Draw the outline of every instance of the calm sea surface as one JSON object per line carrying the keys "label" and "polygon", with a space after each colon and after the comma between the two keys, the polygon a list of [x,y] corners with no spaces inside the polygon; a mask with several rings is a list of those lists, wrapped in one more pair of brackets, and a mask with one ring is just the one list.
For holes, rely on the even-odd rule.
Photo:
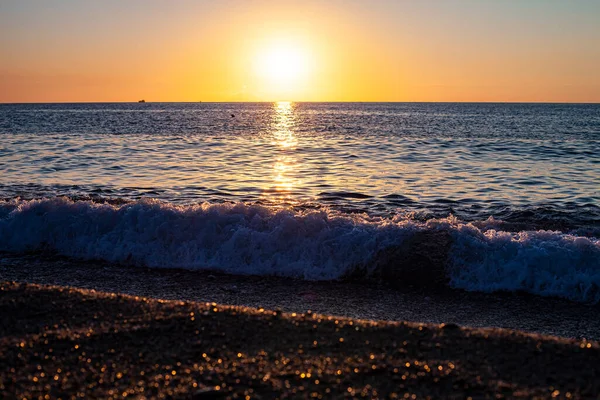
{"label": "calm sea surface", "polygon": [[179,204],[233,201],[286,207],[317,208],[325,206],[345,211],[381,214],[416,211],[425,217],[455,215],[465,219],[484,219],[490,216],[512,220],[552,220],[574,226],[599,224],[600,195],[600,105],[533,104],[367,103],[245,103],[239,104],[191,103],[118,104],[62,104],[0,105],[0,197],[25,199],[66,195],[73,198],[132,199],[151,197]]}

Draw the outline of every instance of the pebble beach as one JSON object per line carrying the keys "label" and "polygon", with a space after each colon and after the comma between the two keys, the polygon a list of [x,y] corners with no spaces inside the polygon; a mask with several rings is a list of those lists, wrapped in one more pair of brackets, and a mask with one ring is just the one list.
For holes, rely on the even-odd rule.
{"label": "pebble beach", "polygon": [[284,313],[280,311],[185,301],[162,300],[46,285],[3,282],[0,286],[0,355],[0,393],[2,398],[125,398],[349,398],[356,397],[379,398],[590,398],[598,395],[600,346],[594,341],[567,339],[500,329],[471,329],[452,324],[423,324],[338,318],[315,313]]}

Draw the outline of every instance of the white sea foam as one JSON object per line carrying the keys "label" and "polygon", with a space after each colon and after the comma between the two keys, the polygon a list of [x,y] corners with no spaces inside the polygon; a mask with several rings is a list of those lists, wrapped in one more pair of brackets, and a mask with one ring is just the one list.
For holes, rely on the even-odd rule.
{"label": "white sea foam", "polygon": [[459,225],[452,232],[454,238],[449,269],[452,286],[469,290],[489,292],[501,290],[515,291],[520,290],[542,295],[563,297],[576,301],[592,302],[596,303],[600,301],[600,240],[592,238],[570,235],[552,231],[527,231],[514,233],[491,230],[483,232],[471,225]]}
{"label": "white sea foam", "polygon": [[64,199],[52,199],[15,202],[3,208],[14,208],[0,223],[0,249],[7,251],[23,251],[49,249],[64,255],[86,259],[100,259],[115,262],[128,262],[153,267],[176,267],[194,269],[209,268],[244,274],[268,274],[313,279],[336,279],[354,265],[366,263],[380,249],[399,244],[414,228],[412,222],[403,224],[375,222],[359,216],[351,217],[335,216],[322,211],[296,215],[289,211],[273,211],[263,207],[239,204],[204,204],[196,206],[176,206],[151,200],[116,206]]}
{"label": "white sea foam", "polygon": [[214,269],[237,274],[275,275],[315,280],[337,279],[351,272],[358,266],[369,266],[382,250],[399,245],[416,232],[426,230],[445,230],[452,236],[452,245],[448,259],[447,272],[452,286],[475,291],[522,290],[541,295],[556,296],[584,302],[600,302],[600,239],[546,231],[536,231],[511,233],[494,230],[501,226],[492,220],[478,224],[465,224],[455,218],[418,222],[399,216],[392,219],[371,218],[365,215],[350,215],[327,211],[295,212],[241,204],[205,204],[194,206],[180,206],[149,200],[140,201],[118,206],[57,198],[27,201],[13,200],[0,203],[0,250],[14,252],[49,250],[62,255],[83,259],[95,259],[153,267],[173,267],[193,269]]}

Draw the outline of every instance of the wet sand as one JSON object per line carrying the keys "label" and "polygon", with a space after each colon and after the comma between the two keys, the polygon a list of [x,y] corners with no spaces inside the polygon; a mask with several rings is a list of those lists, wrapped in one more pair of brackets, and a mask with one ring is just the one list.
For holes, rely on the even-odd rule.
{"label": "wet sand", "polygon": [[207,302],[282,310],[288,312],[305,312],[309,310],[324,314],[364,319],[440,323],[452,323],[473,327],[499,327],[572,338],[600,339],[600,306],[575,303],[566,300],[511,293],[484,294],[439,288],[406,287],[392,288],[375,284],[340,282],[312,282],[285,278],[225,275],[212,272],[126,267],[103,263],[81,262],[65,259],[45,258],[38,255],[24,256],[0,254],[0,280],[69,286],[155,298]]}
{"label": "wet sand", "polygon": [[379,398],[514,398],[590,398],[600,394],[600,345],[596,342],[560,338],[496,329],[468,329],[453,325],[433,325],[398,322],[381,322],[329,317],[313,313],[293,314],[206,303],[158,300],[51,286],[2,282],[0,288],[0,398],[37,398],[46,394],[53,398],[99,398],[147,397],[208,399],[225,398],[327,398],[356,397]]}

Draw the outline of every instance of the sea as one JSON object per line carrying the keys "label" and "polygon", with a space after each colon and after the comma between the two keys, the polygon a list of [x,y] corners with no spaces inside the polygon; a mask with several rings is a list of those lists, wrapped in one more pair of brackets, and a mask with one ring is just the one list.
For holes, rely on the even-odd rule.
{"label": "sea", "polygon": [[[271,276],[307,281],[376,280],[382,256],[394,268],[392,257],[411,259],[401,251],[416,237],[435,242],[437,236],[448,238],[435,267],[443,269],[446,287],[475,292],[521,292],[593,304],[600,302],[600,104],[430,103],[144,103],[0,104],[0,251],[4,254],[89,260],[134,267],[222,272],[235,275]],[[386,279],[405,279],[402,274],[391,274]]]}

